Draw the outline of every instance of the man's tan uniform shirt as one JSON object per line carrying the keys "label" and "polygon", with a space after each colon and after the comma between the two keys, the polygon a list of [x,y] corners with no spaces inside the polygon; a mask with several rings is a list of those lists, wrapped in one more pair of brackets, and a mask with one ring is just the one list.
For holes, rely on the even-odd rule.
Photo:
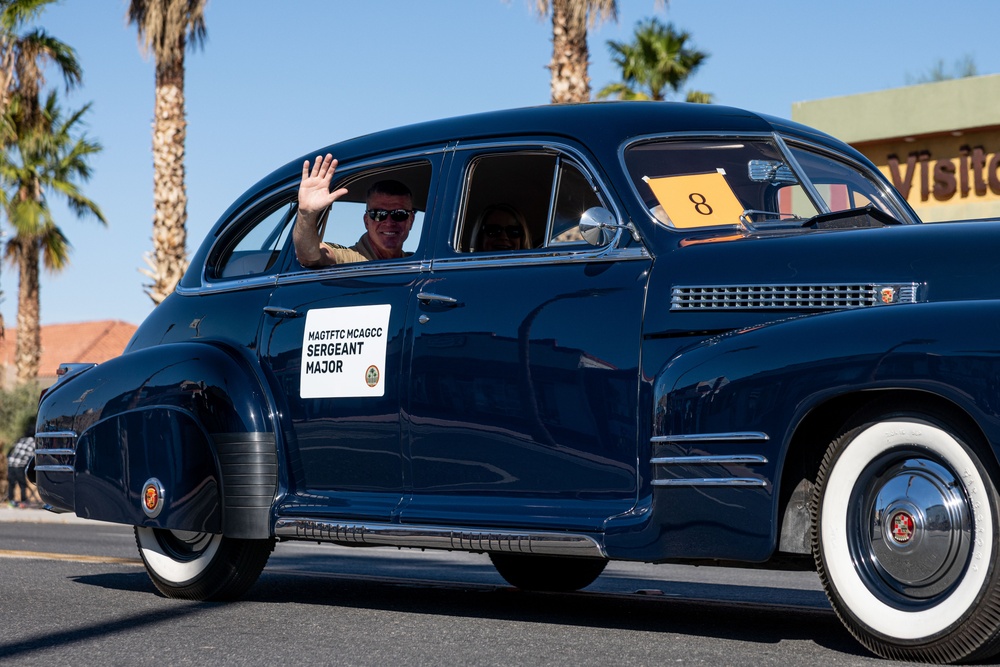
{"label": "man's tan uniform shirt", "polygon": [[[326,242],[326,244],[332,251],[337,264],[342,264],[376,260],[380,259],[371,243],[368,232],[365,232],[354,246],[348,247]],[[409,256],[413,253],[407,252],[402,256]]]}

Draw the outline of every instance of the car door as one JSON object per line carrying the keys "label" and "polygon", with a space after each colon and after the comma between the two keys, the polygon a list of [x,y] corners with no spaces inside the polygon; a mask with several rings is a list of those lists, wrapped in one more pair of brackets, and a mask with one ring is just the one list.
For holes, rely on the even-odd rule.
{"label": "car door", "polygon": [[398,180],[410,188],[418,212],[403,250],[414,253],[400,259],[343,264],[319,270],[304,270],[292,259],[293,269],[280,277],[266,310],[261,339],[262,365],[272,374],[282,408],[287,440],[288,492],[278,505],[277,515],[340,516],[373,521],[389,521],[403,496],[403,464],[400,440],[400,403],[405,390],[406,353],[405,333],[411,294],[421,277],[426,233],[433,213],[428,209],[440,156],[426,156],[370,167],[343,161],[331,188],[347,187],[349,194],[335,203],[325,224],[326,240],[350,247],[364,230],[365,191],[372,182],[387,179]]}
{"label": "car door", "polygon": [[[412,361],[406,427],[412,490],[400,516],[404,522],[599,530],[607,518],[632,508],[637,497],[636,446],[639,344],[644,282],[651,259],[627,231],[599,248],[585,243],[577,227],[581,212],[596,205],[615,210],[581,155],[548,146],[476,146],[457,151],[446,200],[457,202],[451,226],[438,239],[431,273],[423,276],[415,300]],[[499,203],[518,211],[527,226],[531,247],[485,251],[476,236],[482,232],[481,212]]]}

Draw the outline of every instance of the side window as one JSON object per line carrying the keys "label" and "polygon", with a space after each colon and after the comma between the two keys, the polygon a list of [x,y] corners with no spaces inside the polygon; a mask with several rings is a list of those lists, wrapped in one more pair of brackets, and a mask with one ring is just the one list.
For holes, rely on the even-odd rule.
{"label": "side window", "polygon": [[[366,232],[365,213],[367,206],[367,194],[375,183],[393,181],[403,185],[412,194],[413,220],[405,235],[402,247],[404,254],[412,254],[417,248],[423,233],[423,224],[432,177],[432,168],[429,162],[422,161],[417,163],[349,173],[332,184],[332,189],[347,188],[348,194],[335,202],[323,222],[322,238],[324,242],[346,248],[355,246]],[[338,177],[345,170],[343,166],[337,173]]]}
{"label": "side window", "polygon": [[560,166],[553,222],[549,236],[551,245],[573,243],[586,243],[579,231],[578,225],[583,212],[590,208],[602,205],[593,188],[578,168],[574,165],[564,162]]}
{"label": "side window", "polygon": [[814,186],[832,212],[847,210],[872,205],[886,213],[899,217],[882,189],[862,172],[857,169],[823,155],[804,150],[797,147],[791,147],[792,152]]}
{"label": "side window", "polygon": [[214,259],[209,260],[209,275],[216,279],[235,279],[267,274],[271,272],[291,230],[294,205],[293,195],[285,195],[276,201],[272,201],[251,212],[245,219],[246,224],[236,229],[231,238],[220,243]]}
{"label": "side window", "polygon": [[459,217],[455,246],[462,252],[482,252],[501,253],[570,244],[586,244],[579,232],[578,225],[582,213],[588,208],[602,204],[593,187],[577,165],[562,156],[551,153],[526,151],[518,153],[493,154],[481,156],[471,161],[466,179],[463,215]]}

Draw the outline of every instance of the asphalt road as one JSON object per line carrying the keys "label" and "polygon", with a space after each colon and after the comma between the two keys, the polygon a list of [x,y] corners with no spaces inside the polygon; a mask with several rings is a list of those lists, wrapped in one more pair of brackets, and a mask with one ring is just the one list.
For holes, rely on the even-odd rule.
{"label": "asphalt road", "polygon": [[26,665],[232,664],[443,665],[635,665],[692,664],[733,665],[886,665],[870,656],[844,630],[830,608],[813,573],[779,573],[718,568],[611,563],[603,576],[583,592],[572,594],[532,594],[508,588],[483,555],[386,549],[361,549],[302,543],[279,543],[261,578],[242,601],[227,604],[186,602],[161,598],[146,577],[128,527],[4,508],[0,512],[0,593],[7,606],[0,632],[0,661]]}

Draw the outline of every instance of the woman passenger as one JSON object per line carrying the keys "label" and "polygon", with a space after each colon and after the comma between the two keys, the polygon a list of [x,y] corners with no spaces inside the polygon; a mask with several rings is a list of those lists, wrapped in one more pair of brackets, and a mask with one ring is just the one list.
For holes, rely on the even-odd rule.
{"label": "woman passenger", "polygon": [[527,249],[532,247],[530,235],[524,216],[515,208],[506,204],[492,204],[483,209],[477,218],[473,230],[473,247],[475,251],[503,251]]}

